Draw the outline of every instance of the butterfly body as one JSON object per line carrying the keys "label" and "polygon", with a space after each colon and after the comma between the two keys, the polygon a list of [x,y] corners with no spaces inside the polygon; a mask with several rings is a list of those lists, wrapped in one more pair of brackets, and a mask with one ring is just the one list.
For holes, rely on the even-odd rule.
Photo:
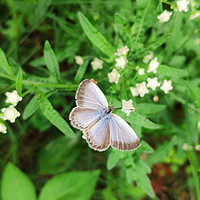
{"label": "butterfly body", "polygon": [[76,107],[72,109],[69,118],[73,126],[78,129],[82,130],[90,147],[95,150],[99,151],[103,151],[107,149],[111,145],[114,149],[118,149],[122,151],[134,150],[139,147],[140,143],[139,139],[132,128],[120,117],[112,112],[114,107],[108,107],[108,103],[104,95],[97,85],[93,81],[89,80],[83,80],[80,84],[77,90],[76,95]]}

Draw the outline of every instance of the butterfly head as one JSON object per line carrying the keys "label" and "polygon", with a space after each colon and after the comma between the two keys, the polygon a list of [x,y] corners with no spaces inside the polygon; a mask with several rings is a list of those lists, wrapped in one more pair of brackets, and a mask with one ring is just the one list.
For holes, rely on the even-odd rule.
{"label": "butterfly head", "polygon": [[114,106],[110,106],[106,111],[107,114],[111,113],[114,109]]}

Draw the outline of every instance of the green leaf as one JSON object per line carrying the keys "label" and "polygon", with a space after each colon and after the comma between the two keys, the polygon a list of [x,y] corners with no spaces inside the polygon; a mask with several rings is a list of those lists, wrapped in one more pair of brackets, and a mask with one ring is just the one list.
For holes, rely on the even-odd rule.
{"label": "green leaf", "polygon": [[140,152],[145,153],[143,152],[148,153],[153,153],[154,151],[154,149],[147,143],[143,140],[142,139],[141,144],[138,150],[136,151],[138,152]]}
{"label": "green leaf", "polygon": [[46,64],[48,69],[53,77],[55,77],[58,81],[60,77],[60,74],[58,62],[56,57],[53,51],[49,42],[47,41],[45,41],[44,54],[45,62]]}
{"label": "green leaf", "polygon": [[16,78],[16,89],[20,97],[21,95],[22,97],[22,69],[20,68]]}
{"label": "green leaf", "polygon": [[112,151],[109,156],[107,162],[107,169],[110,170],[115,167],[121,157],[121,152],[117,151]]}
{"label": "green leaf", "polygon": [[97,31],[97,30],[89,21],[80,11],[78,14],[78,16],[79,20],[82,27],[89,40],[93,43],[93,45],[100,49],[103,53],[113,60],[115,56],[114,55],[115,51],[109,42],[102,36],[100,32]]}
{"label": "green leaf", "polygon": [[35,113],[38,108],[37,98],[35,95],[29,102],[26,106],[23,113],[23,116],[22,116],[24,120],[28,119],[33,113]]}
{"label": "green leaf", "polygon": [[140,113],[146,115],[152,115],[162,111],[166,108],[166,105],[157,104],[149,103],[140,103],[135,106],[135,107],[138,113]]}
{"label": "green leaf", "polygon": [[0,69],[1,69],[5,72],[10,75],[13,75],[11,68],[9,65],[5,55],[1,48],[0,49]]}
{"label": "green leaf", "polygon": [[36,94],[39,106],[41,111],[46,118],[55,126],[62,132],[66,135],[73,138],[75,137],[74,133],[68,124],[62,117],[53,107],[50,102],[44,94],[43,92],[38,89],[36,90]]}
{"label": "green leaf", "polygon": [[39,196],[39,200],[66,200],[64,199],[71,200],[89,200],[91,197],[94,191],[96,183],[98,179],[100,172],[101,171],[91,171],[85,172],[77,171],[75,172],[71,172],[59,175],[56,176],[47,182],[42,189],[42,190]]}
{"label": "green leaf", "polygon": [[154,123],[145,117],[141,115],[136,112],[131,112],[129,116],[126,116],[125,113],[120,112],[122,111],[117,111],[118,116],[119,115],[124,119],[131,124],[135,124],[146,128],[153,129],[159,129],[160,127],[160,126]]}
{"label": "green leaf", "polygon": [[[60,173],[66,171],[66,169],[72,165],[82,149],[77,146],[77,143],[71,142],[70,138],[65,137],[61,136],[57,138],[55,139],[57,140],[53,140],[43,147],[41,151],[39,152],[38,157],[39,172],[42,174],[55,174]],[[52,160],[52,155],[54,155],[54,156]]]}
{"label": "green leaf", "polygon": [[187,71],[180,69],[178,69],[170,67],[163,65],[159,65],[159,67],[157,69],[157,74],[158,74],[171,77],[184,77],[188,75]]}
{"label": "green leaf", "polygon": [[88,64],[89,61],[85,61],[82,65],[80,65],[77,71],[75,78],[75,82],[78,83],[81,81],[84,75],[87,68]]}
{"label": "green leaf", "polygon": [[27,176],[15,166],[13,164],[9,163],[8,163],[3,173],[2,180],[2,184],[1,188],[2,196],[3,200],[36,200],[36,194],[34,186]]}

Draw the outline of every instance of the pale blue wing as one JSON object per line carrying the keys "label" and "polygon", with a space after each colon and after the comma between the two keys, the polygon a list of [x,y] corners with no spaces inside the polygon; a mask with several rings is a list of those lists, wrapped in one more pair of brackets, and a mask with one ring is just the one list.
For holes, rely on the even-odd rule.
{"label": "pale blue wing", "polygon": [[108,103],[106,98],[102,91],[99,88],[93,81],[89,80],[86,79],[80,83],[79,87],[76,93],[76,102],[77,106],[85,108],[94,109],[98,110],[101,109],[105,109],[108,107]]}
{"label": "pale blue wing", "polygon": [[139,147],[140,143],[139,139],[134,131],[127,122],[117,115],[112,113],[109,121],[110,133],[111,146],[115,149],[120,149],[118,150],[124,151],[133,150]]}

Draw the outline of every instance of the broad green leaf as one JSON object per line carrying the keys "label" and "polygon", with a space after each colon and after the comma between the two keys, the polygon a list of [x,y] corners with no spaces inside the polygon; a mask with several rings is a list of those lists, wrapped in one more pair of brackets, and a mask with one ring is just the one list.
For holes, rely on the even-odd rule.
{"label": "broad green leaf", "polygon": [[74,133],[68,124],[62,117],[53,107],[50,102],[44,94],[43,92],[38,89],[36,90],[36,94],[39,106],[41,111],[46,118],[55,126],[62,132],[66,135],[70,137],[75,137]]}
{"label": "broad green leaf", "polygon": [[148,153],[153,153],[154,151],[154,149],[147,143],[143,140],[142,139],[140,147],[138,148],[137,152],[140,152],[145,153],[143,152]]}
{"label": "broad green leaf", "polygon": [[103,53],[109,57],[109,58],[114,59],[114,55],[115,51],[114,49],[108,41],[102,36],[100,32],[97,31],[97,30],[89,21],[80,11],[78,14],[78,16],[79,20],[82,27],[89,40],[93,43],[93,45],[100,49]]}
{"label": "broad green leaf", "polygon": [[5,55],[1,48],[0,49],[0,69],[1,69],[8,74],[12,75],[13,74],[10,66],[9,65]]}
{"label": "broad green leaf", "polygon": [[60,77],[60,74],[58,62],[56,57],[53,51],[49,42],[47,41],[45,41],[44,54],[45,62],[46,64],[48,69],[53,77],[55,77],[58,81]]}
{"label": "broad green leaf", "polygon": [[[55,174],[60,173],[66,171],[66,169],[72,165],[82,149],[77,146],[77,143],[72,142],[69,138],[61,136],[54,140],[53,140],[43,147],[41,151],[39,152],[38,157],[39,172],[42,174]],[[54,155],[53,159],[52,155]]]}
{"label": "broad green leaf", "polygon": [[136,20],[132,28],[133,35],[132,40],[132,49],[136,49],[135,48],[138,42],[140,42],[146,30],[152,26],[156,21],[156,9],[158,2],[158,0],[137,0],[137,5]]}
{"label": "broad green leaf", "polygon": [[22,69],[20,68],[16,78],[16,89],[20,97],[21,95],[22,97]]}
{"label": "broad green leaf", "polygon": [[24,120],[28,119],[33,113],[35,113],[38,108],[37,98],[35,95],[29,102],[26,106],[23,113],[23,116],[22,116]]}
{"label": "broad green leaf", "polygon": [[66,200],[64,199],[71,200],[89,200],[91,197],[94,191],[96,183],[98,179],[100,172],[101,171],[90,171],[86,172],[85,170],[84,172],[78,171],[74,171],[76,172],[71,172],[63,174],[58,175],[54,177],[46,183],[42,189],[40,194],[39,196],[39,200]]}
{"label": "broad green leaf", "polygon": [[131,112],[129,116],[126,116],[125,113],[120,112],[122,111],[117,111],[118,116],[119,115],[124,119],[131,124],[135,124],[140,126],[143,127],[151,129],[159,129],[160,127],[160,126],[154,123],[145,117],[141,115],[136,112]]}
{"label": "broad green leaf", "polygon": [[166,108],[166,105],[157,104],[149,103],[140,103],[136,105],[135,108],[137,112],[146,115],[144,114],[151,115],[155,114],[159,112],[160,112]]}
{"label": "broad green leaf", "polygon": [[112,151],[109,156],[107,162],[107,169],[110,170],[115,167],[119,160],[121,156],[121,152],[117,151]]}
{"label": "broad green leaf", "polygon": [[170,67],[163,65],[159,65],[159,67],[157,69],[157,74],[158,74],[171,77],[184,77],[188,75],[187,71],[180,69],[178,69]]}
{"label": "broad green leaf", "polygon": [[3,172],[1,189],[2,195],[3,200],[36,200],[36,194],[34,186],[28,177],[21,171],[17,167],[10,163],[8,163],[5,168],[4,172]]}
{"label": "broad green leaf", "polygon": [[84,75],[87,68],[88,64],[89,61],[85,61],[82,65],[80,65],[77,71],[75,78],[75,82],[79,83],[82,79]]}

